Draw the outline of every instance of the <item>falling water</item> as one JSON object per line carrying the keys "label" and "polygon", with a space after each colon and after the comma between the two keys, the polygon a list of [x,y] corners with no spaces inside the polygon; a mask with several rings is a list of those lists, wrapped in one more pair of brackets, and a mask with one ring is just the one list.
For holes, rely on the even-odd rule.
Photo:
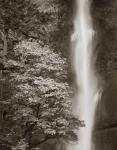
{"label": "falling water", "polygon": [[76,14],[74,21],[74,32],[72,36],[72,41],[74,57],[74,65],[76,76],[76,80],[78,87],[78,92],[77,97],[78,105],[76,113],[78,114],[80,120],[84,120],[86,126],[80,129],[78,134],[79,140],[79,141],[75,148],[71,148],[77,150],[95,150],[92,146],[92,134],[94,118],[95,110],[96,106],[96,102],[98,98],[99,93],[97,89],[97,79],[95,75],[94,62],[93,47],[93,43],[92,41],[94,33],[92,25],[91,17],[90,12],[90,4],[89,0],[76,0],[76,5],[77,9]]}

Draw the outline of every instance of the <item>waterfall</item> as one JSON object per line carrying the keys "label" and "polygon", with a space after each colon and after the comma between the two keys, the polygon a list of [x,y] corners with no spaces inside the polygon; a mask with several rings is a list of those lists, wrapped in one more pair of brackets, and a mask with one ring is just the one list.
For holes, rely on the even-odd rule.
{"label": "waterfall", "polygon": [[75,109],[75,114],[77,114],[78,115],[80,120],[84,120],[85,124],[85,127],[80,128],[78,132],[78,134],[79,140],[77,145],[71,150],[95,150],[92,146],[92,134],[94,121],[94,117],[96,105],[98,98],[99,95],[97,83],[98,83],[97,77],[95,71],[94,65],[95,61],[93,51],[93,39],[94,33],[90,12],[90,4],[89,0],[76,0],[76,12],[74,20],[74,32],[71,38],[72,40],[72,47],[74,56],[73,60],[74,68],[76,76],[76,82],[78,87],[77,96],[76,96],[78,103]]}

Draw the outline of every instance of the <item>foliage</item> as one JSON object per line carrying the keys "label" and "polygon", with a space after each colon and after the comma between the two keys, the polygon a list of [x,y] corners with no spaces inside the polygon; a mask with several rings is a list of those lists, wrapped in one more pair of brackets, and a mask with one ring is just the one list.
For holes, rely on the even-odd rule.
{"label": "foliage", "polygon": [[20,41],[22,37],[27,38],[30,36],[35,35],[37,37],[39,33],[39,23],[40,25],[39,13],[37,5],[30,0],[0,0],[0,11],[1,9],[0,18],[0,32],[1,38],[0,40],[3,42],[1,43],[3,46],[3,52],[1,53],[4,60],[5,61],[7,56],[8,59],[8,51],[10,48],[11,47],[13,48],[12,44],[13,45],[12,41],[20,42],[18,41]]}
{"label": "foliage", "polygon": [[8,53],[5,61],[0,60],[0,74],[1,78],[0,83],[0,121],[1,119],[0,128],[0,142],[10,147],[14,150],[21,149],[21,150],[34,149],[46,149],[49,142],[54,141],[54,144],[60,141],[77,141],[77,136],[74,129],[78,129],[80,123],[78,119],[73,116],[71,98],[74,90],[70,87],[68,79],[68,74],[71,79],[71,73],[69,73],[69,66],[67,57],[62,57],[68,55],[69,44],[69,37],[71,25],[70,21],[71,3],[69,0],[33,0],[35,1],[27,0],[0,0],[0,7],[1,11],[0,18],[0,28],[1,40],[6,49],[8,43]]}
{"label": "foliage", "polygon": [[10,74],[10,82],[14,85],[13,96],[7,101],[6,105],[10,106],[11,113],[9,117],[10,117],[10,124],[13,132],[7,133],[8,137],[8,141],[10,140],[13,146],[14,144],[14,138],[18,146],[20,141],[20,144],[23,139],[27,146],[31,147],[35,147],[44,142],[52,138],[56,139],[57,138],[63,138],[67,141],[77,140],[77,137],[73,129],[78,129],[79,125],[79,120],[73,116],[71,108],[72,108],[71,102],[72,90],[68,84],[65,80],[67,76],[67,70],[66,59],[62,58],[60,54],[52,51],[47,46],[42,48],[36,41],[26,41],[26,40],[19,43],[14,49],[14,60],[10,60],[5,64],[8,69],[14,68]]}
{"label": "foliage", "polygon": [[[30,31],[34,31],[34,28],[36,28],[37,31],[37,25],[39,22],[38,17],[37,19],[38,10],[37,12],[37,7],[33,2],[32,4],[31,0],[15,0],[17,1],[9,0],[11,1],[7,0],[1,0],[0,3],[1,14],[0,15],[0,28],[2,32],[5,29],[10,30],[14,32],[16,31],[17,32],[24,32],[26,33]],[[34,25],[35,23],[35,26]]]}

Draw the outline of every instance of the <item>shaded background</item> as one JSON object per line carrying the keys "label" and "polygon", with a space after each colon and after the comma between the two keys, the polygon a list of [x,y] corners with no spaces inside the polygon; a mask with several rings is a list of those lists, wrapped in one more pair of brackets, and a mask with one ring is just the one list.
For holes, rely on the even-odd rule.
{"label": "shaded background", "polygon": [[95,144],[96,142],[96,150],[113,150],[117,149],[117,120],[117,1],[115,0],[93,0],[92,5],[92,14],[94,22],[94,26],[96,31],[96,45],[95,50],[98,54],[97,59],[97,69],[102,78],[101,82],[103,89],[101,100],[99,102],[97,108],[95,120],[94,139]]}

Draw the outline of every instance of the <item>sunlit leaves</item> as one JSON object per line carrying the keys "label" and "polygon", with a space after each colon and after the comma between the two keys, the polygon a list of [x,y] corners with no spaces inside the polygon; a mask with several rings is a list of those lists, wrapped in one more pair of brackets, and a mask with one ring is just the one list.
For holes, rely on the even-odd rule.
{"label": "sunlit leaves", "polygon": [[[12,116],[13,121],[19,123],[20,129],[23,125],[24,128],[22,132],[25,130],[25,137],[28,141],[27,137],[30,132],[32,133],[32,137],[34,137],[38,134],[45,138],[47,136],[54,137],[52,136],[60,137],[64,136],[67,140],[70,135],[68,132],[71,133],[74,128],[78,128],[80,122],[77,122],[77,118],[74,117],[71,110],[72,106],[71,101],[72,89],[69,85],[65,80],[67,76],[67,68],[66,59],[61,57],[61,53],[56,53],[47,46],[42,48],[36,41],[28,41],[24,40],[17,45],[14,49],[15,60],[9,60],[7,64],[7,68],[19,68],[13,72],[13,70],[10,74],[10,81],[15,86],[13,95],[10,100],[12,109],[14,113],[13,118]],[[28,128],[31,129],[29,133],[27,132]]]}

